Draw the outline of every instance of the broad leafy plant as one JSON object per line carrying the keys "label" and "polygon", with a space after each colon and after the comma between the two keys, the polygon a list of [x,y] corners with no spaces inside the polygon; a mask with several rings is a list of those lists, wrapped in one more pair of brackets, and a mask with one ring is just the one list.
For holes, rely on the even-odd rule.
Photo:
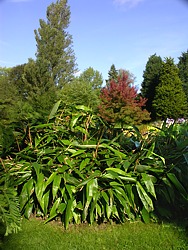
{"label": "broad leafy plant", "polygon": [[[157,151],[158,144],[151,136],[143,137],[136,127],[130,127],[123,130],[112,128],[98,116],[94,115],[90,109],[83,106],[69,107],[61,107],[60,100],[53,108],[47,123],[30,127],[25,133],[24,138],[25,147],[14,155],[14,157],[5,163],[13,180],[18,193],[21,212],[28,218],[33,214],[44,218],[46,222],[54,219],[61,220],[66,229],[71,222],[77,224],[87,222],[91,224],[97,222],[115,221],[121,223],[127,220],[143,219],[146,223],[155,218],[156,206],[164,185],[166,186],[167,180],[171,181],[171,185],[176,187],[180,182],[166,165],[165,157],[160,155]],[[185,196],[187,191],[183,191]]]}
{"label": "broad leafy plant", "polygon": [[46,222],[55,218],[60,218],[67,229],[70,222],[76,223],[87,222],[92,223],[95,221],[99,222],[110,221],[124,222],[126,220],[134,220],[141,217],[144,221],[148,222],[154,210],[154,200],[156,200],[155,185],[157,185],[159,176],[164,170],[164,159],[154,153],[154,143],[146,147],[145,142],[136,128],[132,128],[131,135],[127,137],[126,132],[122,132],[116,133],[116,137],[111,138],[111,129],[103,121],[100,117],[93,115],[91,110],[82,106],[71,108],[58,109],[60,101],[54,107],[49,117],[48,123],[31,127],[28,134],[25,138],[27,145],[24,149],[17,153],[13,165],[10,169],[10,173],[13,175],[15,184],[18,188],[21,212],[28,218],[34,213],[37,216],[41,216],[46,219]]}

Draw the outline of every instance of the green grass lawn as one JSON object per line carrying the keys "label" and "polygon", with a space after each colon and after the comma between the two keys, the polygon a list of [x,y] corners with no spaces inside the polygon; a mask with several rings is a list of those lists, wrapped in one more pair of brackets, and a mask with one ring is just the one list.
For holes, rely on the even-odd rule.
{"label": "green grass lawn", "polygon": [[159,250],[166,250],[170,249],[179,250],[187,250],[188,246],[187,233],[185,229],[168,224],[144,224],[140,222],[130,223],[126,223],[123,225],[111,225],[107,224],[91,226],[86,225],[72,226],[67,230],[65,231],[61,225],[57,223],[50,223],[45,225],[39,220],[33,219],[29,221],[25,220],[23,222],[23,228],[21,232],[5,237],[4,242],[2,246],[2,250],[92,250],[90,249],[101,250],[105,249],[108,250],[150,250],[154,249]]}

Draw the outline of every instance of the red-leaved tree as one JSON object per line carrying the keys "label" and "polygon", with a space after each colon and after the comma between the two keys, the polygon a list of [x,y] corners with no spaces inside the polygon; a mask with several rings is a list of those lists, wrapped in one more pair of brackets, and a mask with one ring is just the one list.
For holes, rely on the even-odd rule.
{"label": "red-leaved tree", "polygon": [[147,110],[143,109],[146,103],[146,99],[139,96],[135,87],[136,86],[132,86],[133,81],[126,72],[123,72],[116,81],[112,79],[107,86],[102,89],[100,95],[101,103],[99,107],[99,115],[108,122],[112,124],[119,124],[123,127],[124,124],[132,125],[135,124],[139,124],[143,121],[149,120],[150,116]]}

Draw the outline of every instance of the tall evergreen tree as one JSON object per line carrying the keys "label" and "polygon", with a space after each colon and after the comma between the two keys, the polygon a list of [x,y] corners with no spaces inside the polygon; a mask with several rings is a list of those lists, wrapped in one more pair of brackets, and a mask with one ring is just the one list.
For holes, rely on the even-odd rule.
{"label": "tall evergreen tree", "polygon": [[159,83],[159,79],[161,67],[162,65],[162,61],[161,57],[155,54],[151,56],[150,56],[146,65],[145,72],[144,70],[143,77],[143,81],[141,87],[141,95],[145,98],[147,99],[146,105],[146,109],[151,113],[151,118],[154,119],[155,119],[156,115],[154,110],[152,107],[152,103],[154,99],[155,95],[155,90]]}
{"label": "tall evergreen tree", "polygon": [[52,3],[47,9],[47,21],[40,19],[40,28],[37,30],[35,30],[35,36],[37,44],[37,51],[36,56],[38,65],[42,64],[43,69],[45,64],[47,70],[46,71],[47,75],[54,84],[60,88],[71,81],[76,70],[75,57],[72,46],[72,38],[67,29],[69,25],[70,21],[70,8],[68,5],[67,0],[57,0],[56,3]]}
{"label": "tall evergreen tree", "polygon": [[108,79],[106,80],[106,84],[110,83],[111,80],[117,81],[118,79],[118,71],[115,66],[116,65],[112,64],[109,71],[108,72]]}
{"label": "tall evergreen tree", "polygon": [[58,90],[71,81],[74,77],[76,67],[75,60],[75,56],[72,47],[72,38],[67,31],[70,21],[70,8],[67,3],[67,0],[58,0],[47,7],[46,20],[39,19],[40,27],[34,31],[37,44],[36,60],[30,59],[24,68],[23,78],[26,89],[23,94],[26,96],[28,112],[33,119],[45,119],[49,113],[53,105],[57,99],[57,94]]}
{"label": "tall evergreen tree", "polygon": [[188,49],[187,52],[183,52],[181,56],[180,55],[178,64],[179,72],[179,76],[183,84],[183,88],[186,95],[187,103],[188,101]]}
{"label": "tall evergreen tree", "polygon": [[186,96],[183,90],[182,83],[179,77],[179,72],[178,67],[174,64],[174,60],[171,58],[166,58],[164,62],[163,61],[159,79],[159,83],[157,87],[156,88],[156,92],[153,103],[153,107],[156,113],[157,117],[162,119],[171,118],[176,119],[181,117],[185,117],[187,108]]}

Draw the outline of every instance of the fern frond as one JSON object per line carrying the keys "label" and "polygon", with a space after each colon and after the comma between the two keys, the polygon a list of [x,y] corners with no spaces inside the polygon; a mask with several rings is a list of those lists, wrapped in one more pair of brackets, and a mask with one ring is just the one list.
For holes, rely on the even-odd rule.
{"label": "fern frond", "polygon": [[11,233],[15,233],[19,231],[21,228],[21,218],[19,206],[19,201],[15,191],[14,188],[10,187],[5,187],[0,186],[0,222],[3,223],[6,229],[6,231],[5,236]]}

